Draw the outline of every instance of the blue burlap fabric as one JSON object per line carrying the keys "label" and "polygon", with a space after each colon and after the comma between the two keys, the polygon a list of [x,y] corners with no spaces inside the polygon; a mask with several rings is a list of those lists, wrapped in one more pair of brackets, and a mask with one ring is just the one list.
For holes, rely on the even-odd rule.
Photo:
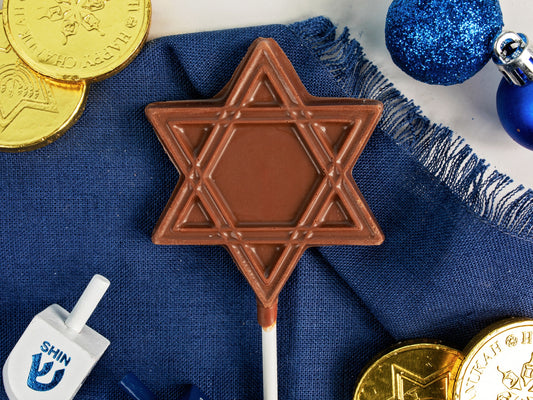
{"label": "blue burlap fabric", "polygon": [[360,46],[322,17],[289,26],[270,26],[169,37],[149,42],[134,63],[114,77],[92,86],[85,113],[72,129],[50,146],[25,154],[0,154],[0,359],[2,363],[33,316],[54,302],[70,310],[93,273],[102,273],[113,283],[89,324],[111,341],[111,345],[78,394],[79,399],[127,399],[116,384],[128,370],[133,372],[162,399],[176,399],[190,382],[198,385],[213,400],[262,398],[261,346],[254,295],[223,247],[157,246],[151,243],[150,234],[177,181],[177,173],[144,116],[144,106],[153,101],[210,98],[223,87],[253,40],[259,36],[276,38],[311,93],[318,96],[346,96],[375,98],[385,102],[385,114],[354,170],[354,177],[387,237],[381,247],[336,247],[307,250],[281,295],[278,324],[280,399],[351,399],[357,375],[372,356],[398,340],[421,337],[437,338],[460,350],[482,327],[507,316],[533,316],[531,281],[533,277],[533,194],[492,170],[446,128],[433,125],[364,58]]}

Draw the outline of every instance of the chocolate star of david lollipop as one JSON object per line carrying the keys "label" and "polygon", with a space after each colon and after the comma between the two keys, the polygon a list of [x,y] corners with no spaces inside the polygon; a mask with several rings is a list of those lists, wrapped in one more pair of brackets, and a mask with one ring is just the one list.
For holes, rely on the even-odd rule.
{"label": "chocolate star of david lollipop", "polygon": [[308,93],[286,55],[274,40],[260,38],[253,43],[228,84],[213,99],[154,103],[147,106],[146,113],[166,151],[180,173],[180,179],[155,228],[152,238],[154,243],[170,245],[225,245],[257,296],[258,321],[263,328],[264,399],[277,399],[276,346],[275,327],[279,294],[305,250],[312,246],[335,245],[378,245],[384,240],[384,236],[352,177],[352,170],[381,115],[382,104],[378,101],[344,98],[318,98]]}

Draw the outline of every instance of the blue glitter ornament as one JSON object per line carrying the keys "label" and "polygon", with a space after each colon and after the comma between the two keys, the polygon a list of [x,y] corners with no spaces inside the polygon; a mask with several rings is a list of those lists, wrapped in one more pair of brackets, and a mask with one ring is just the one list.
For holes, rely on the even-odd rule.
{"label": "blue glitter ornament", "polygon": [[504,76],[499,86],[497,94],[497,109],[501,123],[510,136],[517,142],[527,148],[533,150],[533,51],[527,48],[528,43],[526,35],[510,32],[504,32],[495,40],[494,49],[494,61]]}
{"label": "blue glitter ornament", "polygon": [[386,21],[385,34],[387,47],[395,64],[405,72],[417,80],[430,84],[451,85],[463,82],[480,70],[491,58],[493,40],[503,27],[503,18],[498,0],[394,0],[389,8]]}

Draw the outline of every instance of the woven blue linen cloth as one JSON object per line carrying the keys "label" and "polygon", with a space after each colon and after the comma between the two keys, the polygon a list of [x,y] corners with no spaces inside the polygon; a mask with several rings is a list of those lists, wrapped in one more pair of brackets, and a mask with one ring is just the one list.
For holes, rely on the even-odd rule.
{"label": "woven blue linen cloth", "polygon": [[35,151],[19,154],[0,154],[0,306],[0,360],[2,364],[33,316],[54,302],[70,310],[94,273],[109,277],[112,286],[87,324],[111,340],[111,345],[78,394],[77,399],[126,399],[117,384],[128,371],[134,372],[160,399],[177,399],[191,382],[197,385],[213,400],[262,399],[261,332],[256,320],[256,303],[253,292],[223,247],[185,246],[157,246],[151,243],[150,234],[179,177],[144,115],[144,106],[155,101],[210,98],[224,86],[256,37],[273,37],[284,50],[312,95],[375,98],[385,103],[384,116],[354,169],[354,178],[386,235],[385,243],[378,247],[347,246],[310,249],[305,253],[280,296],[278,323],[279,399],[352,399],[358,373],[374,355],[401,339],[434,338],[460,350],[482,327],[508,316],[533,317],[533,299],[530,282],[533,278],[533,193],[512,183],[511,179],[493,170],[449,129],[430,123],[414,104],[400,94],[364,56],[359,44],[322,17],[287,26],[277,25],[166,37],[149,42],[130,66],[112,78],[91,86],[86,110],[77,124],[55,143]]}

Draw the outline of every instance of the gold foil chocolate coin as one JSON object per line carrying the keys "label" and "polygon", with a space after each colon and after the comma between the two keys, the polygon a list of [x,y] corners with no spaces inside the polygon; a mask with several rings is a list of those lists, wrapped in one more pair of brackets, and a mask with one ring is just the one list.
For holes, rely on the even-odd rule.
{"label": "gold foil chocolate coin", "polygon": [[8,39],[16,52],[32,69],[44,75],[57,79],[69,81],[92,80],[100,80],[115,74],[131,62],[140,50],[147,36],[151,13],[150,0],[4,0],[4,22]]}
{"label": "gold foil chocolate coin", "polygon": [[489,327],[474,339],[465,352],[465,359],[458,372],[453,395],[453,400],[533,400],[533,320],[508,320]]}
{"label": "gold foil chocolate coin", "polygon": [[453,386],[454,378],[453,371],[457,369],[463,358],[462,353],[446,346],[433,343],[413,343],[401,345],[377,359],[365,370],[358,383],[355,391],[354,400],[446,400],[451,386]]}
{"label": "gold foil chocolate coin", "polygon": [[85,82],[73,83],[59,82],[45,77],[34,72],[22,62],[13,50],[4,33],[4,29],[0,26],[0,151],[21,151],[34,149],[45,145],[56,139],[72,125],[82,113],[85,103],[87,88]]}

